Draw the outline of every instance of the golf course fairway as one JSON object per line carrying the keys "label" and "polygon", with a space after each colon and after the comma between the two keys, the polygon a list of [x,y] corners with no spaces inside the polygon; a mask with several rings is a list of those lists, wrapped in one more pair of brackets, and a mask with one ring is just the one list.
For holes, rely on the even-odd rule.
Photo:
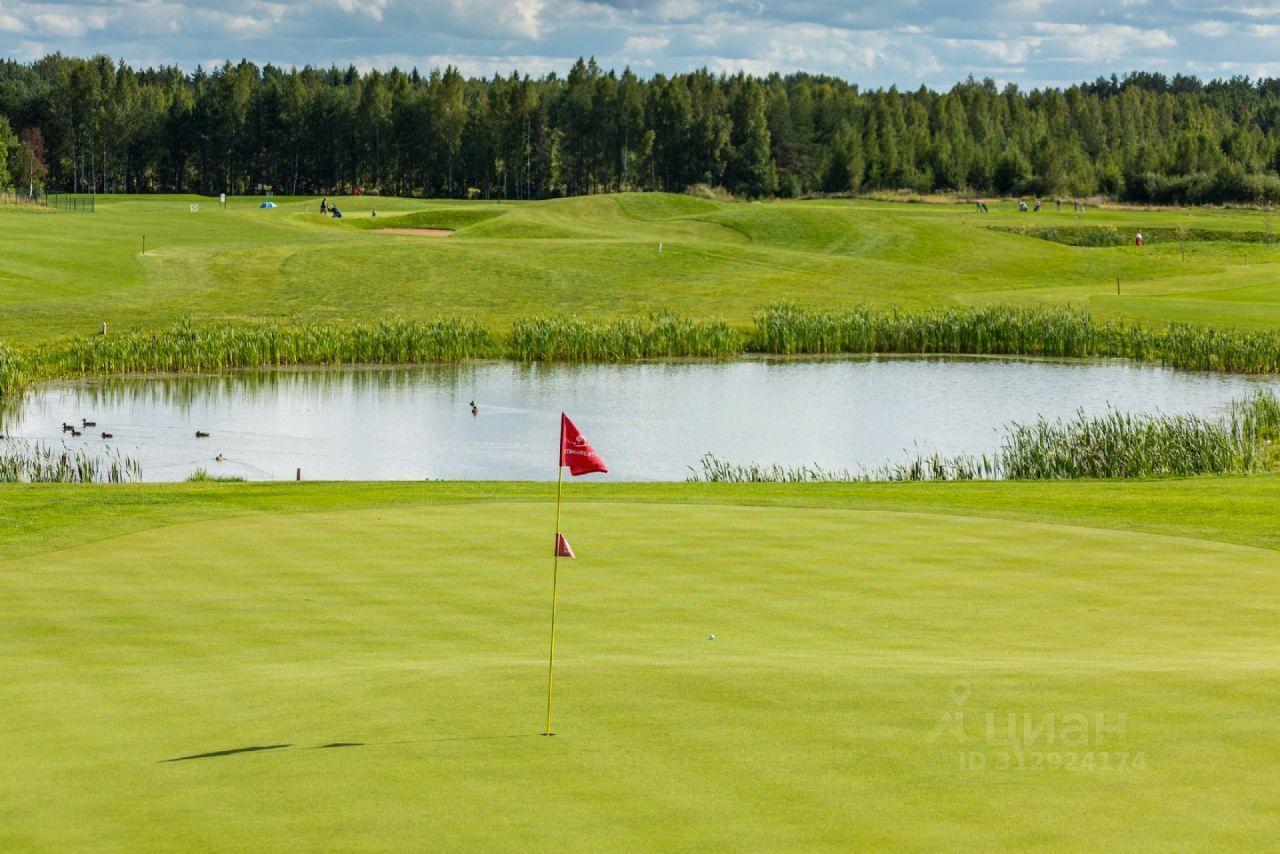
{"label": "golf course fairway", "polygon": [[685,850],[1090,848],[1231,850],[1280,836],[1274,796],[1280,780],[1280,557],[1275,522],[1280,476],[1152,482],[766,486],[571,484],[562,526],[579,559],[561,562],[554,738],[543,737],[554,487],[544,484],[204,484],[124,487],[12,486],[0,489],[0,658],[5,662],[0,850],[309,849]]}
{"label": "golf course fairway", "polygon": [[[786,300],[815,309],[895,307],[910,311],[971,305],[1074,306],[1101,318],[1156,324],[1172,321],[1220,328],[1275,329],[1280,296],[1280,244],[1271,241],[1271,212],[1230,209],[1149,210],[1126,208],[1020,214],[1013,200],[992,204],[990,214],[975,215],[973,205],[830,200],[729,203],[663,193],[628,193],[528,202],[417,200],[367,196],[342,198],[343,220],[321,217],[318,198],[277,198],[278,209],[258,209],[259,197],[232,198],[222,210],[215,199],[195,196],[99,196],[92,215],[0,207],[0,232],[8,237],[0,279],[0,342],[27,347],[101,331],[158,330],[188,316],[202,323],[255,321],[348,323],[386,318],[461,317],[498,332],[530,316],[639,317],[656,310],[748,327],[756,311]],[[1110,235],[1125,245],[1082,248],[1013,232],[1008,229],[1078,229]],[[1161,237],[1140,248],[1131,245],[1131,234],[1189,229],[1188,241]],[[452,230],[448,240],[378,232],[402,227]]]}

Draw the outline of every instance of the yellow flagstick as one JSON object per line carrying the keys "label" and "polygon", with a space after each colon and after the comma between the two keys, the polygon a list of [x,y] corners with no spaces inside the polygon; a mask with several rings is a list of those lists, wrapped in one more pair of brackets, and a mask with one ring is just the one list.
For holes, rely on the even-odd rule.
{"label": "yellow flagstick", "polygon": [[554,664],[557,591],[561,503],[563,479],[563,465],[558,467],[555,534],[554,546],[552,600],[547,693],[546,726],[543,735],[548,736],[554,735],[551,729],[552,721],[553,674]]}

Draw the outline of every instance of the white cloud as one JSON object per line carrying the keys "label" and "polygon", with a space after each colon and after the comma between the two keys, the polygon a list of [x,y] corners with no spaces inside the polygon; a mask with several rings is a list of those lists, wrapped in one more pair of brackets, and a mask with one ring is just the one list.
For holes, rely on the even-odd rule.
{"label": "white cloud", "polygon": [[365,16],[377,22],[382,22],[389,0],[337,0],[338,8],[347,13]]}
{"label": "white cloud", "polygon": [[1045,35],[1045,52],[1065,61],[1095,63],[1116,61],[1128,56],[1137,60],[1143,57],[1145,51],[1176,48],[1179,42],[1163,29],[1141,29],[1132,26],[1107,24],[1099,25],[1049,23],[1039,22],[1032,28]]}
{"label": "white cloud", "polygon": [[978,54],[988,61],[996,61],[1002,63],[1017,64],[1025,62],[1031,55],[1033,50],[1043,41],[1039,38],[1022,38],[1018,39],[945,39],[943,43],[950,47]]}
{"label": "white cloud", "polygon": [[26,34],[30,40],[6,52],[37,49],[85,55],[100,52],[136,63],[176,63],[189,68],[208,56],[290,65],[311,64],[368,67],[456,65],[467,74],[564,72],[579,55],[594,55],[606,69],[631,65],[649,72],[679,72],[703,65],[718,71],[809,71],[841,75],[865,87],[927,83],[942,88],[973,73],[1026,85],[1058,84],[1137,69],[1208,74],[1259,73],[1275,66],[1274,42],[1280,35],[1280,0],[1250,0],[1242,7],[1225,0],[979,0],[875,0],[858,4],[839,0],[368,0],[0,0],[0,33]]}
{"label": "white cloud", "polygon": [[661,0],[655,9],[655,16],[658,20],[670,22],[679,22],[694,21],[708,14],[708,9],[699,0]]}
{"label": "white cloud", "polygon": [[454,17],[467,22],[480,31],[489,31],[503,38],[523,38],[537,40],[541,37],[543,29],[541,17],[544,7],[544,0],[449,0]]}
{"label": "white cloud", "polygon": [[1221,20],[1208,20],[1197,22],[1190,27],[1191,31],[1198,35],[1210,38],[1220,38],[1229,34],[1233,29],[1231,25]]}
{"label": "white cloud", "polygon": [[47,54],[48,50],[45,44],[28,40],[21,40],[11,54],[13,58],[22,61],[30,61],[38,59]]}
{"label": "white cloud", "polygon": [[85,16],[56,12],[42,12],[34,16],[33,20],[41,34],[52,36],[79,39],[87,35],[90,29],[90,24]]}
{"label": "white cloud", "polygon": [[424,57],[419,61],[398,63],[402,68],[412,65],[416,65],[421,68],[442,68],[451,65],[457,68],[463,75],[471,77],[491,77],[495,74],[506,75],[513,71],[534,76],[544,75],[552,71],[561,72],[565,71],[565,63],[561,58],[533,55],[481,56],[465,55],[434,54]]}
{"label": "white cloud", "polygon": [[648,69],[656,66],[656,59],[670,44],[670,39],[662,36],[630,36],[624,43],[621,50],[621,56],[624,63],[629,66]]}
{"label": "white cloud", "polygon": [[627,38],[622,49],[624,53],[632,54],[641,53],[650,53],[663,50],[670,44],[670,39],[665,37],[632,36]]}
{"label": "white cloud", "polygon": [[742,57],[722,57],[716,56],[707,58],[705,64],[711,72],[730,74],[741,72],[748,74],[762,76],[779,69],[771,60]]}
{"label": "white cloud", "polygon": [[1217,7],[1216,11],[1230,12],[1250,17],[1272,17],[1280,14],[1280,2],[1272,2],[1259,5],[1245,6],[1237,6],[1229,5]]}

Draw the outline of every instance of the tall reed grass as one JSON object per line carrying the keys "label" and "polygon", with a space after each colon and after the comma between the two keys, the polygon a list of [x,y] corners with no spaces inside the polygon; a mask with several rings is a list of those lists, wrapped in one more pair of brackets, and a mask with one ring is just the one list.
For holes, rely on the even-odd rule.
{"label": "tall reed grass", "polygon": [[1246,373],[1280,373],[1280,332],[1227,332],[1176,323],[1157,328],[1095,322],[1088,313],[1068,308],[1019,308],[1004,306],[965,307],[914,313],[866,308],[837,312],[808,310],[790,305],[778,305],[759,312],[747,347],[755,352],[786,354],[914,353],[927,354],[1019,355],[1072,358],[1114,357],[1153,362],[1184,369]]}
{"label": "tall reed grass", "polygon": [[698,467],[690,467],[689,482],[736,483],[803,483],[937,481],[993,479],[998,476],[995,461],[985,456],[964,456],[948,457],[920,454],[902,463],[889,463],[870,469],[861,468],[857,470],[829,468],[816,464],[793,466],[754,463],[736,464],[709,453],[700,458]]}
{"label": "tall reed grass", "polygon": [[1276,443],[1280,441],[1280,403],[1271,392],[1262,392],[1233,403],[1227,416],[1217,419],[1188,415],[1134,415],[1113,409],[1098,417],[1080,413],[1069,421],[1040,419],[1032,424],[1007,424],[999,450],[992,456],[959,455],[954,457],[918,454],[913,459],[868,470],[827,469],[817,465],[796,467],[731,463],[707,453],[691,471],[690,481],[733,483],[760,482],[797,483],[843,481],[941,481],[983,479],[1037,480],[1094,478],[1105,479],[1177,477],[1211,474],[1248,474],[1277,465]]}
{"label": "tall reed grass", "polygon": [[395,320],[349,325],[280,322],[196,324],[187,319],[165,329],[79,338],[21,353],[0,343],[0,397],[14,395],[31,383],[63,378],[151,373],[204,373],[246,368],[303,365],[404,364],[504,357],[520,361],[616,362],[647,358],[732,358],[748,352],[774,354],[867,354],[871,353],[1017,355],[1075,358],[1118,357],[1187,369],[1249,373],[1280,372],[1280,332],[1226,332],[1175,323],[1159,328],[1095,322],[1087,313],[1066,308],[967,307],[909,313],[891,309],[860,308],[846,311],[814,311],[791,305],[777,305],[757,312],[752,330],[745,333],[720,320],[696,321],[669,314],[596,322],[573,317],[543,317],[517,321],[508,335],[494,335],[470,320],[445,318],[432,321]]}
{"label": "tall reed grass", "polygon": [[1113,409],[1101,416],[1091,417],[1080,414],[1068,422],[1041,419],[1030,425],[1013,424],[1007,429],[998,457],[1001,476],[1012,479],[1169,477],[1256,472],[1269,465],[1269,448],[1280,436],[1280,403],[1272,393],[1263,391],[1232,404],[1229,414],[1218,419],[1189,415],[1133,415]]}
{"label": "tall reed grass", "polygon": [[0,398],[20,391],[26,382],[26,370],[23,359],[14,351],[2,342],[0,342]]}
{"label": "tall reed grass", "polygon": [[577,318],[541,318],[522,320],[514,324],[506,349],[506,356],[521,361],[617,362],[646,358],[672,358],[695,357],[729,358],[743,354],[743,337],[723,321],[695,321],[668,314],[656,314],[644,319],[625,319],[594,324]]}
{"label": "tall reed grass", "polygon": [[101,456],[84,449],[55,448],[44,444],[12,439],[0,441],[0,483],[122,483],[140,480],[141,474],[140,463],[109,448]]}
{"label": "tall reed grass", "polygon": [[380,364],[462,360],[492,354],[494,339],[474,322],[448,319],[424,322],[401,320],[343,326],[319,324],[284,325],[279,323],[219,324],[198,327],[188,319],[158,332],[131,332],[80,339],[35,357],[62,376],[159,372],[197,373],[249,367],[268,367],[307,364]]}
{"label": "tall reed grass", "polygon": [[245,482],[245,478],[240,476],[216,474],[210,473],[205,467],[199,467],[185,479],[185,482],[192,483],[241,483]]}

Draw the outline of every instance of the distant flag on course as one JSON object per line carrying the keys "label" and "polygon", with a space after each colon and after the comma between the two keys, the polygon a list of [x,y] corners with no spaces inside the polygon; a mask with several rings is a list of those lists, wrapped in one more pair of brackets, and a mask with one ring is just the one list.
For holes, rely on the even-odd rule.
{"label": "distant flag on course", "polygon": [[577,559],[569,543],[562,533],[557,533],[555,552],[555,556],[573,559]]}
{"label": "distant flag on course", "polygon": [[576,476],[597,472],[604,473],[608,471],[602,460],[568,417],[562,412],[562,422],[559,465],[563,467],[568,467],[571,475]]}

